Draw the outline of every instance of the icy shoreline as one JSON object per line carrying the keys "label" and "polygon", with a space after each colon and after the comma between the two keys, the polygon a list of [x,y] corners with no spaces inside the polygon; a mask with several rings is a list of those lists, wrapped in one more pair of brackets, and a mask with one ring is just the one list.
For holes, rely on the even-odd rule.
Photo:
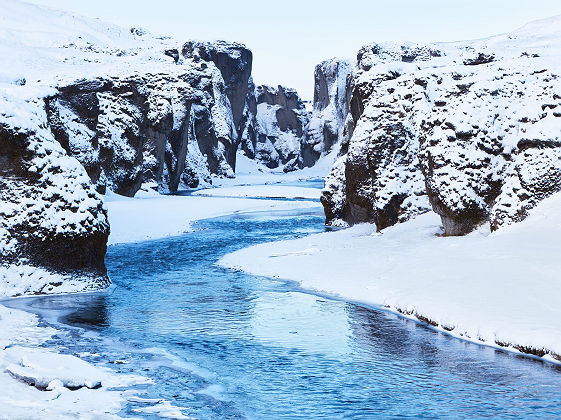
{"label": "icy shoreline", "polygon": [[[264,199],[193,196],[159,196],[143,199],[134,199],[113,195],[106,203],[112,230],[107,245],[136,242],[167,237],[182,234],[192,230],[192,223],[199,220],[223,216],[236,213],[248,212],[287,210],[312,208],[321,206],[318,202],[298,200],[268,200]],[[262,189],[269,189],[282,193],[276,198],[292,198],[283,193],[292,191],[267,186]],[[242,194],[247,189],[251,190],[251,187],[240,187],[235,190]]]}
{"label": "icy shoreline", "polygon": [[386,229],[380,235],[372,225],[360,225],[341,231],[324,233],[295,240],[257,245],[225,256],[218,264],[258,275],[294,281],[306,290],[372,307],[382,308],[425,323],[448,334],[470,341],[505,349],[555,362],[561,362],[561,310],[556,303],[561,296],[558,274],[561,270],[557,252],[561,235],[561,195],[557,194],[539,205],[526,221],[492,234],[483,229],[465,237],[439,237],[440,219],[432,212],[408,222]]}
{"label": "icy shoreline", "polygon": [[[17,309],[8,308],[0,302],[0,389],[5,390],[0,396],[0,404],[4,414],[10,418],[43,418],[78,417],[88,413],[85,418],[120,418],[118,414],[131,399],[141,400],[130,386],[147,383],[147,378],[121,374],[85,361],[76,356],[57,353],[57,348],[42,347],[55,335],[63,332],[50,327],[41,326],[39,316]],[[320,206],[318,202],[291,200],[259,200],[248,198],[188,197],[160,196],[132,199],[111,194],[104,199],[113,226],[109,244],[125,243],[156,239],[180,234],[190,231],[193,221],[243,212],[316,208]],[[173,418],[186,418],[180,409],[167,401],[147,401],[148,406],[136,411]],[[27,286],[56,279],[57,275],[31,267],[18,269],[17,276],[27,278]],[[13,295],[15,284],[6,284],[0,295],[6,298]],[[270,186],[272,190],[281,192],[280,197],[288,198],[293,190]],[[71,285],[58,291],[72,293],[81,291]]]}
{"label": "icy shoreline", "polygon": [[57,349],[50,349],[42,347],[51,337],[62,332],[50,327],[40,326],[38,316],[20,310],[10,309],[0,304],[0,390],[0,404],[2,408],[1,418],[18,418],[35,419],[68,417],[93,418],[121,418],[117,415],[122,409],[128,397],[135,392],[122,389],[139,384],[148,383],[149,379],[138,376],[119,374],[108,369],[90,364],[75,356],[57,353]]}

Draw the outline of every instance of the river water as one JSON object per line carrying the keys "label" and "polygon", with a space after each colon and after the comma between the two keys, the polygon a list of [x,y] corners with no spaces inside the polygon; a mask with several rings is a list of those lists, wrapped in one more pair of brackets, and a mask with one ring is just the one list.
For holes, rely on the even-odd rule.
{"label": "river water", "polygon": [[[184,413],[195,418],[245,418],[268,419],[300,418],[441,417],[561,417],[561,367],[517,355],[461,341],[395,315],[305,293],[290,283],[227,270],[214,264],[220,257],[237,249],[261,242],[288,239],[323,231],[323,214],[318,210],[292,212],[237,215],[197,222],[195,232],[167,239],[111,246],[106,261],[114,286],[110,292],[77,296],[59,296],[17,300],[12,304],[40,314],[44,322],[63,330],[50,344],[94,363],[107,365],[126,373],[135,373],[152,378],[155,384],[137,387],[143,397],[164,399],[176,406],[185,408]],[[144,407],[144,403],[132,402],[120,414],[151,417],[133,410]]]}

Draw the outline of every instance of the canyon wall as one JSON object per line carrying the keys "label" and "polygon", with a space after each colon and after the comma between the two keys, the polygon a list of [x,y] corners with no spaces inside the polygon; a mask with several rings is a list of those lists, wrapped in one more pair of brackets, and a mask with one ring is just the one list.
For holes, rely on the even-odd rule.
{"label": "canyon wall", "polygon": [[66,292],[95,289],[109,284],[104,262],[109,226],[101,195],[111,191],[132,198],[138,191],[167,193],[212,182],[212,177],[235,177],[236,155],[242,152],[268,166],[288,171],[302,167],[301,149],[309,116],[295,90],[284,88],[255,87],[251,78],[253,53],[243,45],[224,41],[180,43],[172,38],[155,36],[139,28],[127,29],[13,0],[8,0],[6,21],[13,22],[0,36],[0,49],[12,65],[0,69],[0,295]]}
{"label": "canyon wall", "polygon": [[[109,229],[106,211],[86,172],[76,159],[68,156],[46,127],[46,113],[27,112],[32,106],[11,113],[0,114],[0,294],[12,296],[29,294],[82,291],[105,287],[109,285],[104,259]],[[0,96],[0,106],[4,105],[18,99],[7,96]]]}
{"label": "canyon wall", "polygon": [[561,100],[560,70],[555,47],[560,39],[552,22],[539,23],[541,38],[529,37],[534,31],[532,27],[504,36],[469,43],[424,45],[410,44],[373,44],[363,47],[358,54],[356,67],[348,91],[352,135],[327,178],[322,198],[328,225],[341,226],[364,222],[375,223],[380,230],[431,209],[441,216],[444,235],[464,235],[485,224],[494,229],[522,220],[537,202],[561,189]]}
{"label": "canyon wall", "polygon": [[[168,73],[146,73],[138,75],[115,76],[103,75],[91,80],[81,80],[58,88],[57,94],[46,98],[49,125],[55,137],[69,154],[77,158],[83,165],[101,193],[109,189],[119,194],[132,197],[144,183],[161,192],[175,192],[180,188],[195,187],[202,181],[210,182],[210,175],[234,177],[238,132],[234,116],[241,120],[239,109],[232,109],[229,96],[237,93],[236,81],[226,84],[221,72],[213,63],[199,58],[179,65],[171,64]],[[250,51],[235,44],[229,47],[228,54],[251,57]],[[231,64],[240,67],[243,74],[250,71],[251,61]],[[226,56],[225,44],[217,44]]]}
{"label": "canyon wall", "polygon": [[353,66],[349,60],[331,59],[318,64],[315,69],[314,78],[314,89],[313,108],[307,132],[303,155],[304,166],[312,166],[320,157],[325,155],[341,143],[343,136],[350,136],[352,128],[349,105],[350,101],[350,84],[352,80]]}

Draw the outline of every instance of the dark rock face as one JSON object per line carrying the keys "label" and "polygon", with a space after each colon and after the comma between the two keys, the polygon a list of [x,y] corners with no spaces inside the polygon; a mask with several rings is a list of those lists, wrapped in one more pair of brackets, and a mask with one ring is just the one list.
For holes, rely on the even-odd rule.
{"label": "dark rock face", "polygon": [[[233,121],[237,131],[241,135],[243,115],[246,103],[246,99],[252,68],[252,52],[243,45],[224,41],[204,42],[190,41],[183,46],[182,55],[186,58],[198,60],[199,59],[209,62],[213,62],[220,71],[224,81],[226,94],[229,100],[231,105]],[[238,141],[242,137],[238,134]]]}
{"label": "dark rock face", "polygon": [[352,137],[342,144],[341,154],[327,179],[322,198],[328,225],[347,225],[362,222],[374,223],[381,229],[414,216],[431,208],[441,216],[445,235],[465,235],[483,224],[489,224],[492,230],[525,218],[529,210],[544,198],[561,189],[561,119],[556,111],[561,105],[561,97],[556,92],[559,75],[544,69],[537,55],[521,54],[513,58],[502,57],[495,53],[472,53],[481,50],[482,46],[451,46],[444,52],[429,46],[384,46],[366,46],[359,52],[357,70],[350,85],[350,114],[353,120]]}
{"label": "dark rock face", "polygon": [[31,293],[52,293],[65,283],[66,291],[79,291],[105,287],[109,284],[104,259],[109,228],[106,212],[86,173],[76,160],[68,156],[47,130],[36,132],[21,128],[16,128],[2,121],[0,128],[0,272],[3,281],[18,283],[13,280],[14,273],[23,270],[24,276],[33,278],[33,269],[38,268],[47,273],[58,273],[57,281],[52,281],[47,274],[29,283],[26,290],[20,290],[14,284],[14,294]]}
{"label": "dark rock face", "polygon": [[341,142],[349,116],[350,106],[350,88],[352,69],[351,63],[345,60],[332,59],[323,62],[316,66],[314,77],[314,94],[313,109],[308,128],[303,157],[304,166],[311,166],[323,155],[330,152],[333,146]]}
{"label": "dark rock face", "polygon": [[290,171],[302,167],[302,149],[309,120],[309,114],[303,102],[295,90],[281,86],[273,87],[264,85],[256,88],[255,93],[256,113],[255,124],[251,129],[253,130],[255,143],[245,147],[253,150],[256,159],[270,168],[276,168],[282,166],[284,171]]}
{"label": "dark rock face", "polygon": [[176,191],[180,185],[196,186],[201,178],[208,181],[210,174],[232,176],[235,164],[236,134],[231,115],[231,108],[225,93],[226,89],[217,69],[202,62],[176,75],[146,75],[137,77],[87,80],[59,88],[59,94],[47,99],[48,121],[55,137],[69,154],[76,157],[84,166],[100,192],[108,188],[122,195],[134,196],[144,182],[157,184],[160,191]]}

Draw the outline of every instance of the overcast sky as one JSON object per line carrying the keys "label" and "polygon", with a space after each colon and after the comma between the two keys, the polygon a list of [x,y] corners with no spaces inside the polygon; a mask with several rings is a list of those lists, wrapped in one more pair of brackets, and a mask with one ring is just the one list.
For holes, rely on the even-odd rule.
{"label": "overcast sky", "polygon": [[335,57],[354,58],[361,45],[373,41],[403,40],[416,41],[451,41],[484,37],[513,30],[532,20],[561,14],[561,0],[305,0],[281,0],[273,1],[239,0],[27,0],[33,2],[73,11],[87,16],[96,17],[125,26],[140,26],[158,34],[171,35],[180,39],[222,39],[243,42],[254,52],[253,74],[256,83],[282,84],[296,88],[307,100],[313,96],[313,73],[315,65],[324,59]]}

